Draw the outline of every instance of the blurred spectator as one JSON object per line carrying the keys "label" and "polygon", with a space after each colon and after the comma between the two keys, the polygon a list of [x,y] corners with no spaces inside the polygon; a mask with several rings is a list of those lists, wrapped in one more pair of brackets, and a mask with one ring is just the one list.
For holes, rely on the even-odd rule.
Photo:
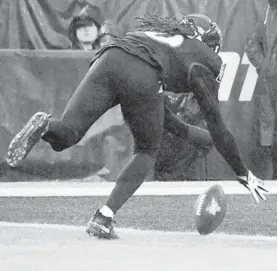
{"label": "blurred spectator", "polygon": [[99,7],[86,5],[81,11],[78,15],[74,17],[69,27],[68,32],[68,37],[71,43],[72,49],[89,50],[99,49],[98,38],[100,33],[101,27],[104,23],[104,19],[102,16],[101,11]]}
{"label": "blurred spectator", "polygon": [[259,76],[257,85],[258,91],[258,101],[259,105],[258,107],[260,111],[258,113],[260,146],[270,148],[272,159],[273,174],[271,179],[277,179],[277,61],[277,0],[268,0],[268,7],[264,22],[260,22],[257,26],[252,36],[248,39],[246,47],[246,52],[250,61],[256,68]]}
{"label": "blurred spectator", "polygon": [[74,17],[69,27],[68,34],[69,39],[71,43],[71,48],[79,50],[97,50],[113,38],[120,37],[121,33],[119,29],[110,21],[104,19],[99,8],[95,6],[86,5],[76,17]]}

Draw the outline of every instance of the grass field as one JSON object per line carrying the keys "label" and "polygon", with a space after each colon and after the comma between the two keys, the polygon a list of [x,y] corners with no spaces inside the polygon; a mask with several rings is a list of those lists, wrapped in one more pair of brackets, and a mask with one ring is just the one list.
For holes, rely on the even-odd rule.
{"label": "grass field", "polygon": [[227,195],[228,201],[228,210],[224,221],[214,234],[206,236],[200,236],[196,233],[192,216],[192,211],[197,195],[133,196],[116,216],[116,226],[120,239],[111,241],[91,238],[85,234],[84,227],[95,209],[105,201],[106,196],[64,197],[0,197],[1,218],[0,227],[0,270],[10,271],[25,270],[51,270],[55,271],[66,270],[151,270],[186,270],[190,271],[201,270],[223,270],[252,271],[261,270],[268,271],[277,270],[277,194],[268,195],[267,201],[255,205],[250,195]]}
{"label": "grass field", "polygon": [[[1,220],[10,222],[49,223],[54,224],[85,225],[92,215],[94,210],[100,206],[105,201],[106,197],[37,197],[33,198],[21,197],[0,197],[1,215]],[[117,226],[127,228],[173,231],[195,231],[192,214],[193,206],[197,197],[198,196],[182,195],[177,196],[136,196],[132,198],[123,207],[118,214],[116,218]],[[226,217],[224,221],[217,231],[226,233],[252,235],[262,235],[277,236],[277,195],[270,195],[267,201],[256,204],[252,201],[251,197],[246,195],[227,195],[228,201],[228,209]]]}

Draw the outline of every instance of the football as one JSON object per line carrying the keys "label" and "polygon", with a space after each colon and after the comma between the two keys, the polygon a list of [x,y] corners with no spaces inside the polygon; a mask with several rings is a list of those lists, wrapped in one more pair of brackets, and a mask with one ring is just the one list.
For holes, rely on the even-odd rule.
{"label": "football", "polygon": [[223,189],[220,185],[216,184],[211,187],[206,191],[199,196],[195,204],[194,209],[194,215],[195,225],[198,232],[202,235],[206,235],[211,233],[217,229],[222,222],[225,216],[227,208],[227,203],[226,196]]}

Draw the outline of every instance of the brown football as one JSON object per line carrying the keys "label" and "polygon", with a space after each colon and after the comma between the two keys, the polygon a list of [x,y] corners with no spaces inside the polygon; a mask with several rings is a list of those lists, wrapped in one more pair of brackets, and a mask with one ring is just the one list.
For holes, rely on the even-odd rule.
{"label": "brown football", "polygon": [[219,227],[223,220],[225,216],[227,208],[227,200],[224,191],[220,185],[216,184],[211,187],[206,191],[198,197],[194,207],[194,219],[196,228],[198,232],[202,235],[206,235],[211,233]]}

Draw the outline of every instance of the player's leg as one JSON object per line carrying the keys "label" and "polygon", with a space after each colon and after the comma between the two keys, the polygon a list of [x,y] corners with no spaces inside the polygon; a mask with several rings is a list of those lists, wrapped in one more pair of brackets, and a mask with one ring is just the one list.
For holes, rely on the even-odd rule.
{"label": "player's leg", "polygon": [[[146,127],[147,123],[136,114],[138,121],[136,124],[136,129],[131,129],[134,131],[140,130],[139,126],[146,128],[145,133],[146,137],[141,138],[144,132],[139,133],[135,138],[135,153],[116,179],[116,183],[106,202],[99,211],[98,209],[89,222],[87,230],[87,234],[103,238],[112,239],[117,238],[114,232],[112,223],[114,216],[128,199],[132,196],[145,180],[151,170],[154,168],[155,160],[163,128],[163,103],[161,98],[161,104],[152,106],[152,111],[146,111],[146,106],[142,107],[145,111],[141,111],[142,115],[151,112],[152,114],[148,116],[152,118],[153,112],[156,117],[152,119],[157,122]],[[146,138],[157,137],[151,141],[155,143],[152,147],[148,141],[145,145]],[[145,106],[148,103],[146,100]],[[133,117],[131,114],[129,118]],[[159,113],[159,118],[157,113]]]}
{"label": "player's leg", "polygon": [[197,63],[193,63],[190,68],[188,74],[189,82],[192,87],[192,91],[195,96],[206,121],[208,129],[213,140],[214,145],[219,152],[235,172],[237,176],[247,176],[248,171],[245,165],[240,156],[239,151],[234,138],[224,122],[220,112],[219,106],[218,95],[218,84],[213,73],[207,68],[201,64]]}
{"label": "player's leg", "polygon": [[120,92],[118,96],[121,106],[124,118],[128,124],[134,137],[134,154],[117,178],[115,186],[104,206],[98,211],[95,214],[89,223],[87,233],[100,237],[109,238],[114,238],[113,228],[111,223],[113,216],[134,193],[140,186],[154,167],[156,154],[159,148],[163,132],[164,110],[164,99],[162,94],[158,93],[160,86],[157,71],[144,62],[130,55],[126,56],[122,55],[124,62],[119,64],[119,70],[121,70],[121,74],[118,81],[122,82],[119,86]]}
{"label": "player's leg", "polygon": [[107,205],[115,214],[120,208],[126,202],[140,186],[153,168],[155,163],[155,159],[160,146],[161,138],[162,140],[164,113],[163,98],[156,95],[152,97],[152,95],[146,95],[146,97],[137,97],[137,101],[135,101],[126,105],[121,104],[123,109],[123,114],[131,130],[134,137],[134,155],[118,177],[116,181],[116,185],[107,201]]}
{"label": "player's leg", "polygon": [[192,125],[189,124],[183,121],[182,119],[175,115],[167,105],[165,105],[165,109],[164,110],[165,114],[164,123],[164,128],[169,132],[182,139],[183,140],[199,149],[207,150],[208,149],[213,145],[212,140],[212,139],[208,130]]}
{"label": "player's leg", "polygon": [[113,64],[113,60],[109,56],[110,52],[106,51],[95,63],[90,69],[76,90],[66,107],[60,119],[51,119],[48,131],[42,139],[51,144],[52,148],[56,151],[61,151],[79,142],[91,126],[99,118],[110,108],[115,105],[116,98],[116,94],[114,91],[114,87],[113,78],[115,77],[113,71],[117,67]]}
{"label": "player's leg", "polygon": [[35,114],[10,144],[7,155],[7,162],[12,166],[16,166],[31,150],[34,145],[42,138],[50,144],[55,151],[61,151],[77,143],[82,138],[93,123],[104,113],[115,104],[116,95],[113,91],[113,68],[117,69],[113,62],[109,57],[109,51],[106,51],[89,70],[77,88],[66,107],[62,116],[60,119],[49,119],[48,114],[44,113]]}

